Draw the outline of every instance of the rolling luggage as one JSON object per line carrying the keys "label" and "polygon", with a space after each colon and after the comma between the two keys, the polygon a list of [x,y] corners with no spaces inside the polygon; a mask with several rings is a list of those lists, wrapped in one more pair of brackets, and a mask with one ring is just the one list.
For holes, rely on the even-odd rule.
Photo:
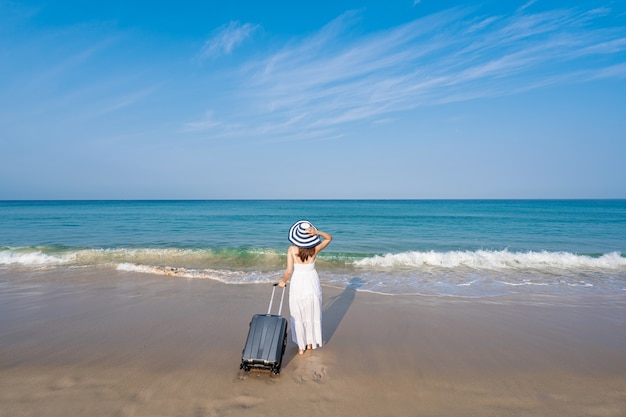
{"label": "rolling luggage", "polygon": [[287,342],[287,333],[288,323],[287,319],[281,316],[283,302],[285,294],[286,285],[283,288],[278,315],[270,314],[271,312],[276,286],[279,284],[274,284],[267,314],[256,314],[252,318],[245,346],[242,352],[242,359],[240,368],[247,372],[252,368],[259,369],[267,369],[277,375],[280,373],[281,365]]}

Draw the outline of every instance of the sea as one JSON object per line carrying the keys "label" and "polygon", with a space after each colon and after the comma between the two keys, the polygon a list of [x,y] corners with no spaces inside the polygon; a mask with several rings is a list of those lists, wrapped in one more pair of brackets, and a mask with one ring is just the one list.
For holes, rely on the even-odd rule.
{"label": "sea", "polygon": [[264,284],[279,281],[285,269],[288,231],[293,222],[304,219],[333,236],[332,242],[316,262],[322,285],[390,295],[409,294],[440,297],[486,298],[517,294],[626,296],[626,200],[268,200],[194,201],[0,201],[0,271],[6,274],[56,270],[100,269],[104,271],[127,271],[147,275],[162,275],[182,280],[213,280],[232,285]]}

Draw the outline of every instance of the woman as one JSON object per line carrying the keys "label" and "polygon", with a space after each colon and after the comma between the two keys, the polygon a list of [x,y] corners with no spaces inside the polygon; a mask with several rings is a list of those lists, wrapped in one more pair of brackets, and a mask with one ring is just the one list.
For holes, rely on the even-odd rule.
{"label": "woman", "polygon": [[314,349],[322,346],[321,316],[322,302],[322,293],[318,274],[315,268],[315,260],[320,251],[327,247],[333,237],[329,234],[318,230],[306,220],[300,220],[291,227],[289,234],[289,241],[293,244],[288,248],[287,265],[283,278],[278,285],[283,288],[291,277],[292,281],[290,285],[289,300],[292,339],[298,346],[298,354],[303,354],[306,349]]}

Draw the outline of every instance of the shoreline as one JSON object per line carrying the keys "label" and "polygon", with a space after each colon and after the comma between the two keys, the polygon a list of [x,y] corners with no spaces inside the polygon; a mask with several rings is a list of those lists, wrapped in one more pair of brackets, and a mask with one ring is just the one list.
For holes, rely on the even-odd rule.
{"label": "shoreline", "polygon": [[[626,293],[605,297],[509,296],[476,300],[445,297],[382,295],[324,286],[323,346],[298,358],[296,346],[289,340],[280,377],[255,370],[246,375],[238,370],[250,318],[254,313],[265,312],[271,291],[269,284],[230,285],[207,280],[191,280],[116,271],[89,269],[23,273],[2,271],[0,280],[0,417],[17,415],[32,416],[100,415],[141,416],[278,416],[297,415],[352,416],[466,416],[487,415],[510,416],[623,416],[626,412]],[[287,296],[282,314],[288,316]]]}

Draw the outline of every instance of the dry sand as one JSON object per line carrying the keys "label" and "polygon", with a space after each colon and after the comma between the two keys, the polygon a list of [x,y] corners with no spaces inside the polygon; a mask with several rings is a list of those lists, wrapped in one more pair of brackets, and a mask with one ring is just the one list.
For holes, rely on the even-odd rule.
{"label": "dry sand", "polygon": [[263,371],[239,372],[239,363],[251,315],[266,311],[270,285],[227,285],[205,280],[192,280],[103,270],[81,269],[30,273],[0,272],[0,416],[300,416],[626,416],[626,294],[588,298],[527,296],[471,300],[366,294],[347,289],[324,288],[324,347],[299,356],[290,340],[281,374],[276,378]]}

